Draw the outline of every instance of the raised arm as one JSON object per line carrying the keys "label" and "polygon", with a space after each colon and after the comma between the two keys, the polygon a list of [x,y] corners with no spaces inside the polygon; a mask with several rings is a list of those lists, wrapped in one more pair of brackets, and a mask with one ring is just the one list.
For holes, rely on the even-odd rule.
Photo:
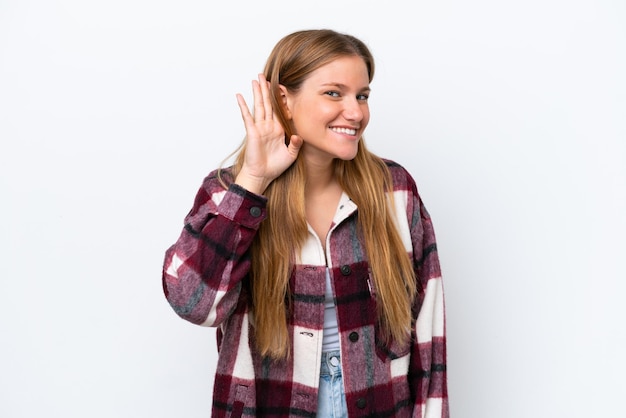
{"label": "raised arm", "polygon": [[266,199],[261,195],[272,181],[286,170],[296,159],[303,140],[294,135],[286,145],[284,130],[273,111],[267,80],[261,75],[252,84],[254,99],[254,114],[251,113],[243,97],[238,93],[237,99],[246,131],[246,140],[242,166],[233,181],[228,169],[230,184],[226,191],[214,172],[206,178],[196,197],[194,206],[186,218],[184,228],[176,243],[166,251],[163,273],[164,292],[170,304],[180,316],[194,323],[210,326],[218,326],[237,307],[244,279],[248,276],[250,265],[248,251],[261,222],[266,216]]}
{"label": "raised arm", "polygon": [[163,271],[163,285],[166,298],[177,314],[193,323],[208,326],[217,326],[228,317],[237,305],[243,281],[247,276],[250,266],[248,251],[261,222],[265,217],[265,198],[251,193],[234,183],[225,191],[213,173],[205,181],[198,193],[193,208],[185,219],[184,227],[178,240],[166,252]]}

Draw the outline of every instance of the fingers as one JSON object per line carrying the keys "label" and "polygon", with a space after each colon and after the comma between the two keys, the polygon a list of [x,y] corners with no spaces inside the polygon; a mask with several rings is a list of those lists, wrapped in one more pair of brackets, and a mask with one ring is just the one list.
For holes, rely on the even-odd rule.
{"label": "fingers", "polygon": [[278,122],[274,120],[273,109],[271,100],[270,85],[263,74],[259,74],[258,80],[253,80],[252,84],[254,107],[253,111],[251,111],[242,95],[238,93],[236,96],[246,130],[247,134],[256,136],[261,135],[273,135],[273,131],[277,129]]}
{"label": "fingers", "polygon": [[259,82],[253,79],[252,84],[254,103],[254,120],[257,122],[265,120],[265,111],[261,88]]}
{"label": "fingers", "polygon": [[259,74],[259,82],[261,90],[265,115],[266,119],[273,119],[273,110],[272,106],[270,93],[269,86],[270,85],[263,74]]}
{"label": "fingers", "polygon": [[269,120],[273,119],[273,111],[270,97],[269,84],[263,74],[259,74],[258,81],[253,79],[252,84],[254,99],[254,120],[257,121]]}
{"label": "fingers", "polygon": [[254,123],[254,122],[253,118],[245,101],[245,100],[241,94],[237,94],[236,96],[244,124],[247,128],[249,125]]}

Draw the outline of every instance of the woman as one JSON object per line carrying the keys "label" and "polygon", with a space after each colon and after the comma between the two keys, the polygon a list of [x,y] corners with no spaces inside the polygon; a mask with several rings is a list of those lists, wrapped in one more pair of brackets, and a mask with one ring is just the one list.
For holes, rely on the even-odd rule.
{"label": "woman", "polygon": [[178,315],[196,324],[217,327],[219,357],[214,385],[213,416],[296,416],[447,417],[446,350],[442,285],[432,224],[410,175],[399,164],[377,157],[366,149],[362,136],[369,121],[368,97],[374,70],[374,59],[366,46],[356,38],[326,29],[296,32],[280,40],[271,53],[263,73],[253,83],[254,111],[252,115],[242,95],[236,95],[247,134],[234,165],[209,174],[199,191],[179,239],[166,253],[163,278],[165,295]]}

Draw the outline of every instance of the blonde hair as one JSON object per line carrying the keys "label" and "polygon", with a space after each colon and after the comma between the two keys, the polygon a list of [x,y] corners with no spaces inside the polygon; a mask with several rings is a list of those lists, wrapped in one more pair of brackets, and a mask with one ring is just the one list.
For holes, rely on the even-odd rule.
{"label": "blonde hair", "polygon": [[[355,159],[348,161],[334,160],[334,173],[340,185],[358,207],[358,230],[362,239],[376,290],[377,313],[382,342],[388,344],[393,340],[403,344],[409,340],[412,321],[411,308],[416,292],[415,275],[411,261],[395,226],[393,215],[393,187],[390,173],[384,161],[370,152],[361,139]],[[298,157],[297,161],[271,183],[263,194],[267,197],[267,217],[261,224],[251,248],[250,286],[252,293],[252,311],[254,315],[254,332],[257,347],[262,355],[274,358],[285,358],[289,353],[290,342],[287,321],[290,305],[289,280],[294,268],[296,254],[300,251],[308,235],[304,197],[306,174],[303,159]],[[303,82],[313,71],[337,58],[345,56],[358,56],[364,60],[371,81],[374,74],[374,60],[367,46],[355,37],[329,30],[309,30],[292,33],[280,40],[271,52],[263,72],[269,82],[274,110],[284,129],[287,144],[294,130],[284,111],[279,86],[283,86],[291,93],[297,93]],[[233,179],[241,168],[246,148],[244,141],[233,167]]]}

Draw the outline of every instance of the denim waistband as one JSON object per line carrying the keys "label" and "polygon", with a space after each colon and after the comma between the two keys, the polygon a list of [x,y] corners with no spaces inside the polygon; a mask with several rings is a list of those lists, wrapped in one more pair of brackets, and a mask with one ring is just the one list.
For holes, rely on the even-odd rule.
{"label": "denim waistband", "polygon": [[332,350],[334,351],[322,352],[321,367],[320,372],[321,376],[328,375],[326,376],[335,375],[341,375],[341,371],[340,350]]}

